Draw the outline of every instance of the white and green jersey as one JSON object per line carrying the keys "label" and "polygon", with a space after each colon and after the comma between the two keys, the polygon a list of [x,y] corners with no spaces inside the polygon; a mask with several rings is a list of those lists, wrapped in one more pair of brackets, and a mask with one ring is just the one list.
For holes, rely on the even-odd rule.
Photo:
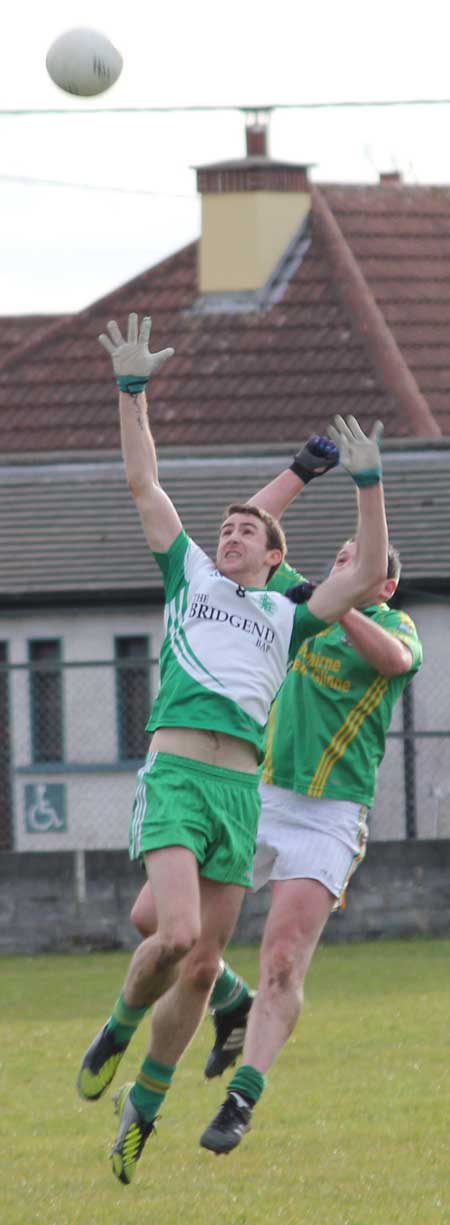
{"label": "white and green jersey", "polygon": [[324,628],[325,623],[309,612],[307,605],[296,605],[278,592],[264,588],[244,588],[218,571],[213,562],[182,530],[165,554],[154,554],[163,574],[166,600],[165,617],[165,636],[160,659],[160,688],[147,727],[152,732],[161,727],[189,727],[218,731],[251,741],[256,747],[261,761],[264,750],[264,733],[272,703],[285,677],[288,664],[304,640]]}

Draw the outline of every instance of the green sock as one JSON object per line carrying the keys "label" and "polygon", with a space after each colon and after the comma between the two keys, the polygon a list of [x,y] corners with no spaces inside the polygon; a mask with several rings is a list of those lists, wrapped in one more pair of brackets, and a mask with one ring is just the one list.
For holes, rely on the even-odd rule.
{"label": "green sock", "polygon": [[163,1064],[147,1056],[144,1061],[130,1095],[132,1103],[147,1122],[153,1121],[156,1116],[159,1107],[163,1101],[170,1086],[175,1069],[175,1067]]}
{"label": "green sock", "polygon": [[237,1093],[246,1099],[252,1107],[259,1099],[265,1087],[265,1079],[264,1075],[251,1065],[243,1065],[233,1077],[227,1088],[228,1093]]}
{"label": "green sock", "polygon": [[223,1014],[236,1008],[252,995],[249,987],[241,977],[235,974],[231,967],[225,961],[222,973],[216,980],[209,1003],[210,1010]]}
{"label": "green sock", "polygon": [[142,1007],[129,1007],[125,1002],[123,993],[121,993],[115,1005],[107,1026],[113,1033],[119,1044],[128,1044],[140,1022],[148,1010],[149,1004]]}

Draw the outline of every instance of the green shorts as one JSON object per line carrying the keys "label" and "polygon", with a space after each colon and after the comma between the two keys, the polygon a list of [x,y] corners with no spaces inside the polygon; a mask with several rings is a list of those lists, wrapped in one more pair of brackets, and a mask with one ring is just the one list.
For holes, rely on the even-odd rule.
{"label": "green shorts", "polygon": [[213,766],[177,755],[150,751],[145,763],[139,772],[129,831],[129,851],[131,860],[138,859],[147,852],[169,846],[184,846],[192,851],[198,862],[201,875],[217,881],[250,887],[252,883],[252,867],[261,802],[258,787],[260,776]]}

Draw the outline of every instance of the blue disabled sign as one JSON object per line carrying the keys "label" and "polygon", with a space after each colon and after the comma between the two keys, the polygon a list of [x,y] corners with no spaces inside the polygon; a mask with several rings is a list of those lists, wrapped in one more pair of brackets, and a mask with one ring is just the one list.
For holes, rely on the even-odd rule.
{"label": "blue disabled sign", "polygon": [[67,831],[66,794],[66,788],[64,783],[43,783],[26,784],[24,789],[25,811],[25,828],[28,833],[39,833],[62,832]]}

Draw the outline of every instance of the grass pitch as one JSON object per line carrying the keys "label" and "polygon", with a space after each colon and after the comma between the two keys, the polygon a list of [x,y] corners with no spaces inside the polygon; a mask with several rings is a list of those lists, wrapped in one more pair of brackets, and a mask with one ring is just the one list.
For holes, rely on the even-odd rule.
{"label": "grass pitch", "polygon": [[[108,1014],[122,984],[129,956],[117,954],[1,958],[0,1065],[1,1097],[0,1123],[1,1155],[0,1220],[7,1225],[278,1225],[450,1225],[449,941],[415,940],[402,942],[320,947],[308,977],[305,1015],[270,1076],[268,1087],[255,1113],[253,1130],[232,1155],[219,1158],[199,1148],[198,1137],[223,1100],[226,1079],[206,1083],[201,1075],[213,1031],[207,1021],[180,1066],[166,1102],[156,1137],[150,1138],[130,1188],[120,1186],[112,1176],[107,1154],[117,1131],[109,1092],[97,1103],[83,1103],[73,1088],[83,1052]],[[145,1052],[147,1029],[145,1021],[117,1073],[117,1084],[132,1078]],[[257,979],[257,950],[239,948],[232,951],[232,963],[254,985]]]}

